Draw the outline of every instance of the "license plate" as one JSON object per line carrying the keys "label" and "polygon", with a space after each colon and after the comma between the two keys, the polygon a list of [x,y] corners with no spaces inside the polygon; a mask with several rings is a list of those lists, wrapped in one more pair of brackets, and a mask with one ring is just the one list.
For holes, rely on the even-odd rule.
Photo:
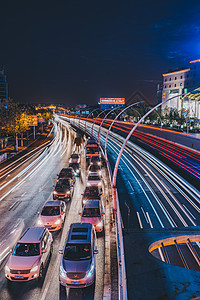
{"label": "license plate", "polygon": [[78,285],[80,285],[80,281],[71,281],[71,284]]}
{"label": "license plate", "polygon": [[64,198],[64,196],[59,196],[59,198]]}
{"label": "license plate", "polygon": [[25,277],[21,276],[15,276],[15,279],[23,279]]}

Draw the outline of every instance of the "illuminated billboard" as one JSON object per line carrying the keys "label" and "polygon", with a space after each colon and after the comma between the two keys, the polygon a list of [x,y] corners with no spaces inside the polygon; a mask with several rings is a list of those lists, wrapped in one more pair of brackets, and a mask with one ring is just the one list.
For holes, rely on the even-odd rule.
{"label": "illuminated billboard", "polygon": [[111,104],[109,105],[116,104],[120,104],[124,105],[125,103],[125,98],[100,98],[100,104]]}

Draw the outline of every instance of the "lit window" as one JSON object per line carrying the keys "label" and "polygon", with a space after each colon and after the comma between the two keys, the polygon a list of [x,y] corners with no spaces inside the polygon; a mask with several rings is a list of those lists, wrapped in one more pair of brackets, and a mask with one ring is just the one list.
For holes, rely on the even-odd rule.
{"label": "lit window", "polygon": [[182,83],[180,83],[180,86],[182,86]]}

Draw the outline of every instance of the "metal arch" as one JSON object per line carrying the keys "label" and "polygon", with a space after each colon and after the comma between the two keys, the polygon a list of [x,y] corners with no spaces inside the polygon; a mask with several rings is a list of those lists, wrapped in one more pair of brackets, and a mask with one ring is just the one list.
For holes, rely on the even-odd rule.
{"label": "metal arch", "polygon": [[144,101],[140,101],[135,103],[134,103],[123,109],[115,118],[112,122],[107,132],[105,143],[105,156],[106,160],[108,159],[107,154],[107,142],[109,133],[114,123],[119,116],[126,110],[131,107],[140,103],[146,102]]}
{"label": "metal arch", "polygon": [[[163,104],[177,97],[177,95],[176,96],[173,97],[169,99],[167,99],[162,102],[158,104],[145,114],[137,123],[131,130],[125,140],[121,148],[117,159],[115,165],[112,180],[112,186],[113,204],[113,208],[116,212],[117,209],[117,205],[116,192],[115,193],[116,187],[116,181],[118,168],[121,157],[125,147],[129,139],[140,123],[153,111],[157,108],[161,106]],[[178,95],[179,96],[181,96],[189,94],[189,92],[186,93]]]}
{"label": "metal arch", "polygon": [[105,109],[99,113],[95,119],[92,125],[92,130],[91,134],[93,137],[93,131],[94,125],[98,117],[107,110],[109,109]]}
{"label": "metal arch", "polygon": [[100,134],[101,126],[102,126],[104,121],[109,114],[115,110],[120,109],[119,107],[116,107],[114,108],[107,113],[103,119],[99,127],[98,134],[98,143],[100,147]]}
{"label": "metal arch", "polygon": [[90,115],[94,112],[98,110],[100,110],[100,108],[95,108],[97,109],[92,110],[87,117],[85,121],[85,132],[86,130],[86,122]]}

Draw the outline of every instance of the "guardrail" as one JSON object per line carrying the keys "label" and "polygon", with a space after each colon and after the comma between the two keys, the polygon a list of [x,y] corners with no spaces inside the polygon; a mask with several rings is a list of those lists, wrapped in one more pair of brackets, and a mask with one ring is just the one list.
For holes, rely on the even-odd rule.
{"label": "guardrail", "polygon": [[[115,189],[116,196],[117,202],[117,211],[113,210],[116,226],[116,234],[117,246],[118,266],[118,287],[119,299],[122,300],[126,300],[128,299],[127,294],[127,283],[126,274],[125,259],[124,250],[123,235],[122,228],[121,215],[119,205],[119,201],[117,189]],[[109,172],[110,182],[112,182],[112,172],[109,161],[107,159],[107,162],[106,160],[108,172]],[[102,147],[101,149],[104,154]]]}

